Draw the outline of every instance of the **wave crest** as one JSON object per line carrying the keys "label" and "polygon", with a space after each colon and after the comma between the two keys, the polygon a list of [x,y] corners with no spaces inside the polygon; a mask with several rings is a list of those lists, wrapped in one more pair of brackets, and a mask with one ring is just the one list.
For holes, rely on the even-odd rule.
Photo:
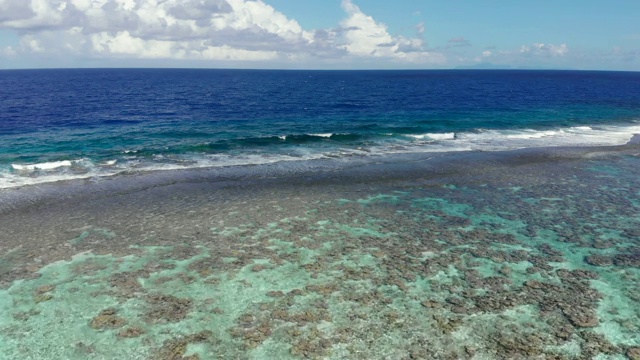
{"label": "wave crest", "polygon": [[64,180],[112,176],[122,173],[214,167],[257,165],[288,161],[307,161],[317,159],[343,159],[359,157],[383,156],[387,154],[474,151],[496,151],[535,147],[566,146],[603,146],[624,145],[636,134],[640,134],[640,124],[634,123],[623,126],[581,126],[550,129],[511,129],[507,130],[479,129],[464,132],[430,133],[407,135],[384,132],[376,133],[313,133],[236,139],[174,147],[143,148],[133,151],[115,151],[110,154],[99,154],[103,157],[43,161],[29,164],[23,162],[0,165],[0,189]]}
{"label": "wave crest", "polygon": [[60,161],[56,161],[32,164],[11,164],[11,167],[16,170],[23,171],[48,170],[56,169],[62,167],[69,167],[73,165],[72,161],[68,160],[64,160]]}
{"label": "wave crest", "polygon": [[449,132],[445,133],[429,133],[417,135],[410,134],[406,136],[410,137],[420,140],[433,140],[437,141],[446,140],[454,140],[456,136],[457,135],[453,132]]}

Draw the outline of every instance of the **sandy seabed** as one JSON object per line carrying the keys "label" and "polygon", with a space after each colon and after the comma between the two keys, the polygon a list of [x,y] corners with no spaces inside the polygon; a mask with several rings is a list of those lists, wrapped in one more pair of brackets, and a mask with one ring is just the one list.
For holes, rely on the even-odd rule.
{"label": "sandy seabed", "polygon": [[384,159],[376,163],[333,167],[329,161],[312,168],[281,165],[129,175],[93,181],[79,181],[0,191],[0,351],[3,359],[559,359],[640,359],[640,143],[611,148],[551,149],[431,156],[419,155]]}

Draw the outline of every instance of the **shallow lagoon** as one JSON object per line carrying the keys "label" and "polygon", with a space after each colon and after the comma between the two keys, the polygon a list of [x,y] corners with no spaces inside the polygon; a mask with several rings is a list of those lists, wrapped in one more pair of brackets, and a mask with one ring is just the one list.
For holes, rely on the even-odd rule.
{"label": "shallow lagoon", "polygon": [[556,359],[640,359],[640,149],[637,144],[613,148],[525,150],[504,153],[448,155],[385,160],[370,165],[290,169],[292,164],[245,168],[241,174],[214,170],[124,176],[95,182],[73,182],[0,192],[0,254],[0,347],[6,359],[283,359],[316,358],[339,359],[500,359],[505,358]]}

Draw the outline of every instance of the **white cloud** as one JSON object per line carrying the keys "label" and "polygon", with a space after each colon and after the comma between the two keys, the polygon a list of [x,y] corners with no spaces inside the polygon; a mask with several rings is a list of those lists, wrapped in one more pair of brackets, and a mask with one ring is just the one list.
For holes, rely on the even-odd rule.
{"label": "white cloud", "polygon": [[394,38],[387,32],[387,26],[381,23],[377,23],[372,17],[365,14],[355,5],[349,0],[342,0],[342,7],[347,13],[348,17],[341,22],[345,43],[343,46],[349,53],[362,56],[392,56],[396,49],[397,44]]}
{"label": "white cloud", "polygon": [[7,46],[7,47],[1,49],[0,52],[0,56],[5,57],[12,57],[16,55],[17,55],[17,51],[11,46]]}
{"label": "white cloud", "polygon": [[[442,54],[429,52],[424,49],[424,41],[420,39],[414,39],[406,38],[401,36],[395,37],[390,34],[386,25],[375,21],[372,17],[366,14],[350,0],[342,0],[342,6],[348,16],[341,23],[341,33],[343,43],[342,48],[346,50],[349,54],[362,57],[379,57],[412,62],[435,63],[444,63],[445,59]],[[422,28],[424,31],[424,26],[422,23]]]}
{"label": "white cloud", "polygon": [[[355,58],[366,58],[408,62],[443,63],[445,58],[440,54],[427,52],[423,40],[390,35],[386,25],[378,22],[349,0],[342,1],[346,16],[337,29],[304,30],[296,20],[289,18],[262,0],[0,0],[0,27],[18,30],[21,35],[20,53],[46,53],[67,56],[107,59],[113,58],[150,59],[260,61],[268,60],[285,62],[310,60],[320,62],[325,59],[343,61]],[[418,25],[418,33],[424,32],[424,25]]]}
{"label": "white cloud", "polygon": [[173,51],[176,44],[172,41],[154,40],[143,40],[133,36],[127,31],[121,31],[114,35],[104,32],[91,35],[91,42],[94,50],[98,53],[107,53],[117,55],[131,55],[142,58],[162,58],[175,57],[179,58],[183,56],[183,52],[179,51]]}
{"label": "white cloud", "polygon": [[551,57],[561,57],[566,55],[569,51],[569,50],[566,44],[555,45],[551,44],[535,43],[531,45],[523,45],[520,49],[520,53],[524,55],[544,56]]}
{"label": "white cloud", "polygon": [[534,44],[523,45],[515,49],[499,49],[494,46],[486,47],[479,53],[460,59],[459,62],[463,66],[471,64],[491,64],[491,66],[509,68],[554,68],[571,67],[572,62],[576,61],[581,55],[575,52],[571,52],[566,44],[559,45],[540,43],[532,43]]}
{"label": "white cloud", "polygon": [[179,59],[186,58],[213,58],[243,60],[258,60],[273,57],[273,51],[285,53],[296,51],[301,44],[308,45],[313,42],[313,33],[304,31],[296,21],[287,17],[262,1],[236,0],[35,0],[18,4],[13,0],[0,0],[0,27],[19,29],[29,41],[23,43],[23,51],[52,52],[74,51],[78,53],[86,52],[88,56]]}
{"label": "white cloud", "polygon": [[274,60],[278,58],[278,53],[275,51],[251,51],[232,48],[228,46],[222,46],[218,47],[208,47],[203,51],[197,53],[203,60],[246,60],[257,61]]}
{"label": "white cloud", "polygon": [[39,40],[33,37],[29,36],[22,38],[21,43],[22,46],[32,52],[37,53],[41,53],[45,51],[41,45]]}

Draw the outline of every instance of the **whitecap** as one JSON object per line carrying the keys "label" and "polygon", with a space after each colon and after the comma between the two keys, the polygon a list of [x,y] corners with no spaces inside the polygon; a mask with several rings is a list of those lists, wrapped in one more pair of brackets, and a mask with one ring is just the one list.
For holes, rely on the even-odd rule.
{"label": "whitecap", "polygon": [[456,135],[452,132],[447,132],[449,133],[428,133],[417,135],[406,135],[408,136],[417,139],[422,140],[426,139],[433,140],[454,140]]}
{"label": "whitecap", "polygon": [[[337,158],[372,157],[388,154],[437,152],[480,151],[494,151],[536,147],[565,146],[622,145],[626,143],[636,134],[640,134],[640,125],[633,122],[632,126],[613,125],[581,126],[538,130],[532,129],[506,130],[478,129],[466,132],[430,133],[411,135],[353,147],[347,146],[329,151],[324,147],[303,146],[287,149],[287,153],[280,153],[208,154],[199,153],[165,156],[144,157],[138,158],[129,154],[118,159],[104,160],[96,166],[87,159],[66,160],[33,164],[12,164],[0,170],[0,188],[4,188],[65,180],[110,176],[122,173],[195,168],[255,165],[291,161]],[[329,137],[333,134],[307,134],[313,136]],[[278,136],[281,140],[287,136]]]}
{"label": "whitecap", "polygon": [[72,162],[68,160],[61,161],[47,162],[42,163],[30,164],[11,164],[12,168],[16,170],[25,170],[29,171],[40,170],[50,170],[62,167],[67,167],[72,166]]}
{"label": "whitecap", "polygon": [[540,138],[556,136],[564,133],[563,130],[552,131],[552,130],[541,131],[531,130],[523,130],[516,133],[503,133],[502,136],[509,139],[540,139]]}

